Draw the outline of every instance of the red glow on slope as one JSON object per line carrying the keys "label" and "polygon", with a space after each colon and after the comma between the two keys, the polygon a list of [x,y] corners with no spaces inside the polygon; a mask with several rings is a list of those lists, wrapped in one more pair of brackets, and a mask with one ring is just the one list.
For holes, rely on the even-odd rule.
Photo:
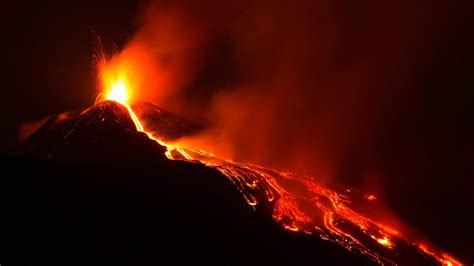
{"label": "red glow on slope", "polygon": [[[402,252],[408,247],[429,257],[444,265],[462,265],[456,259],[442,252],[436,252],[426,246],[409,239],[397,230],[390,227],[365,215],[351,206],[355,202],[366,204],[370,204],[378,200],[374,195],[357,194],[354,190],[343,188],[330,188],[321,185],[316,177],[262,167],[256,165],[242,164],[221,158],[201,150],[197,150],[173,144],[165,143],[146,131],[130,106],[135,97],[137,88],[141,85],[137,79],[133,79],[128,75],[130,64],[116,60],[108,62],[103,60],[100,65],[100,76],[103,99],[116,101],[127,107],[138,131],[145,132],[148,136],[167,148],[166,157],[172,160],[181,160],[193,163],[200,163],[218,170],[230,180],[242,194],[248,204],[254,208],[261,203],[273,203],[273,218],[287,230],[295,232],[301,232],[335,242],[347,249],[360,252],[376,262],[381,264],[390,263],[398,263]],[[295,189],[290,183],[298,184],[299,189]]]}

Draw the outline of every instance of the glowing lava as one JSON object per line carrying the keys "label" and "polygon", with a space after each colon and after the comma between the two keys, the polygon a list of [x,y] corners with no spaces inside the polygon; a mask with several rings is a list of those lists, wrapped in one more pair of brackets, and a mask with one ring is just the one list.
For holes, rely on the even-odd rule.
{"label": "glowing lava", "polygon": [[123,80],[119,80],[114,84],[112,85],[110,90],[106,97],[107,99],[116,101],[122,104],[122,105],[126,105],[128,101],[128,95],[126,85],[124,81]]}
{"label": "glowing lava", "polygon": [[[405,257],[411,257],[415,258],[421,256],[443,265],[462,265],[457,260],[442,252],[434,251],[425,244],[418,243],[409,239],[398,231],[393,229],[382,223],[365,215],[356,208],[354,203],[373,204],[377,202],[377,198],[373,195],[368,195],[349,189],[340,187],[334,188],[329,188],[318,183],[318,179],[314,177],[291,172],[277,170],[254,165],[243,164],[220,158],[207,152],[165,143],[146,131],[130,106],[130,97],[133,86],[128,80],[124,70],[116,66],[103,63],[100,68],[102,93],[106,100],[113,100],[125,106],[129,111],[138,131],[144,132],[151,138],[167,148],[166,157],[172,160],[181,160],[193,163],[200,163],[218,170],[230,180],[242,194],[248,204],[254,208],[259,204],[265,204],[273,207],[273,219],[288,231],[301,232],[334,242],[349,250],[360,252],[379,264],[395,264],[406,263]],[[294,190],[291,184],[304,188],[299,192]]]}
{"label": "glowing lava", "polygon": [[139,83],[136,78],[131,77],[129,73],[134,73],[132,70],[133,66],[129,61],[124,58],[115,57],[107,61],[104,54],[100,54],[98,62],[98,84],[101,92],[100,95],[102,99],[111,100],[115,101],[125,106],[129,106],[136,95],[133,93],[138,91],[137,84]]}

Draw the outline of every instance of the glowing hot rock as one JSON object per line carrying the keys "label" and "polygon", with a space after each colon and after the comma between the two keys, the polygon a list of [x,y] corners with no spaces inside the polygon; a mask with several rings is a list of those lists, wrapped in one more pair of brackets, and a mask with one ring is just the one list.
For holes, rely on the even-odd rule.
{"label": "glowing hot rock", "polygon": [[137,130],[141,132],[144,132],[143,126],[141,124],[138,118],[129,105],[129,91],[128,93],[129,88],[124,80],[119,79],[113,82],[108,84],[104,82],[104,86],[106,91],[105,95],[105,99],[115,101],[121,104],[127,108],[133,121],[135,125]]}
{"label": "glowing hot rock", "polygon": [[122,104],[122,105],[126,105],[128,102],[128,94],[126,85],[124,81],[118,81],[112,85],[110,90],[106,97],[109,100],[113,100],[118,102]]}

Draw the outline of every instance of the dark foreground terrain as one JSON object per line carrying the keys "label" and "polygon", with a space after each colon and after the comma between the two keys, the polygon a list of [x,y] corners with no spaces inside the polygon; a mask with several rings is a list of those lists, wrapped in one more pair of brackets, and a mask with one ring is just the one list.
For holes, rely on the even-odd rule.
{"label": "dark foreground terrain", "polygon": [[71,114],[54,117],[25,142],[15,153],[4,155],[0,158],[2,172],[0,180],[0,208],[2,220],[0,231],[0,264],[5,265],[242,265],[266,265],[371,264],[364,257],[346,250],[332,243],[302,234],[295,234],[285,231],[271,219],[269,206],[261,206],[255,212],[244,200],[228,179],[216,170],[197,164],[167,160],[164,155],[164,148],[136,130],[125,108],[116,104],[108,102],[96,106],[84,115]]}

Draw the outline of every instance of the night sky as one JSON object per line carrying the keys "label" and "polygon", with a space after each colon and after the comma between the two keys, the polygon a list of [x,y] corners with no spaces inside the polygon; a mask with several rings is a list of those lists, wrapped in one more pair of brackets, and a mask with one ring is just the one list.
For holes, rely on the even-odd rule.
{"label": "night sky", "polygon": [[[472,214],[474,201],[472,195],[474,171],[472,160],[474,149],[474,48],[474,25],[470,19],[474,13],[474,5],[468,1],[453,1],[445,7],[440,4],[443,15],[436,16],[436,22],[423,17],[400,26],[407,29],[416,24],[433,25],[433,31],[442,32],[432,39],[432,46],[425,41],[420,49],[428,51],[429,56],[423,64],[408,68],[410,79],[395,82],[397,86],[405,88],[387,106],[404,106],[400,108],[388,107],[387,116],[376,117],[380,127],[371,146],[381,148],[380,156],[371,155],[390,176],[381,181],[386,201],[404,221],[418,229],[449,252],[472,260],[473,240],[474,234]],[[93,104],[97,93],[93,53],[97,47],[97,35],[101,38],[103,46],[107,51],[120,50],[136,31],[137,1],[87,1],[17,1],[2,5],[2,64],[1,68],[2,88],[0,117],[2,124],[0,140],[0,152],[12,151],[16,143],[18,126],[23,122],[37,120],[53,114],[84,108]],[[339,174],[363,172],[357,160],[351,160]],[[203,84],[214,84],[208,80],[214,70],[221,76],[221,61],[206,70]],[[294,125],[309,118],[289,117]],[[344,40],[349,43],[359,35],[349,33]],[[421,11],[429,1],[421,1],[416,7]],[[347,183],[358,185],[363,181],[350,179]],[[311,107],[301,108],[311,118]],[[353,9],[364,13],[365,6],[358,6]],[[305,97],[311,99],[315,94],[301,93]],[[308,100],[304,104],[310,107],[313,103]],[[417,146],[416,150],[410,151],[410,146]],[[195,84],[190,88],[201,88]],[[420,32],[421,40],[425,33]],[[415,38],[413,46],[418,45]],[[356,16],[355,20],[363,18]]]}
{"label": "night sky", "polygon": [[54,1],[15,1],[2,6],[2,25],[4,25],[1,45],[3,53],[2,79],[4,86],[2,99],[1,120],[3,124],[0,145],[2,150],[12,147],[16,141],[16,129],[21,122],[36,120],[63,111],[87,107],[93,104],[97,93],[96,86],[96,80],[93,56],[97,45],[97,36],[99,35],[104,45],[111,50],[115,46],[120,47],[133,31],[133,19],[136,13],[137,6],[136,1],[78,1],[74,2]]}

